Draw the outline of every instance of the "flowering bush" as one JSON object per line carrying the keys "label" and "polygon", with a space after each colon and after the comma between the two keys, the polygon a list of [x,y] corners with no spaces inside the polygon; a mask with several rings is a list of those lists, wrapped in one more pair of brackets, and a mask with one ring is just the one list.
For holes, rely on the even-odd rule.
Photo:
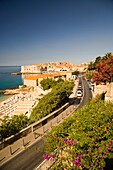
{"label": "flowering bush", "polygon": [[101,62],[96,66],[97,70],[97,72],[95,72],[93,77],[93,81],[96,82],[97,85],[101,83],[101,82],[106,83],[107,82],[111,82],[113,77],[113,56],[110,56],[109,58]]}
{"label": "flowering bush", "polygon": [[85,106],[80,110],[79,110],[71,117],[66,119],[62,124],[57,127],[53,128],[52,132],[47,135],[46,147],[46,151],[48,154],[48,159],[53,158],[54,158],[55,162],[51,169],[53,169],[62,170],[60,169],[71,170],[76,170],[80,169],[89,170],[103,170],[106,165],[106,159],[110,159],[113,158],[113,107],[113,103],[101,101],[96,102],[92,100]]}

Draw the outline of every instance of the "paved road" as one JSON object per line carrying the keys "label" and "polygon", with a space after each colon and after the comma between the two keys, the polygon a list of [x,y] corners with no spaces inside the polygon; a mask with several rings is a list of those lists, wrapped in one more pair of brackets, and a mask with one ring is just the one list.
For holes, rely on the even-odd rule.
{"label": "paved road", "polygon": [[33,146],[28,148],[24,151],[19,154],[6,163],[1,167],[0,166],[0,170],[32,170],[43,161],[44,147],[43,148],[44,138],[42,138],[42,139],[36,142]]}
{"label": "paved road", "polygon": [[[10,170],[8,169],[13,170],[32,170],[40,164],[43,160],[44,149],[43,145],[44,141],[44,138],[42,138],[31,147],[30,148],[32,149],[26,150],[22,152],[18,155],[13,158],[2,166],[0,169],[1,170]],[[81,78],[80,78],[83,84],[84,88],[84,97],[79,107],[80,108],[87,103],[88,99],[92,97],[91,91],[89,90],[89,86],[86,80],[84,80]],[[37,148],[37,152],[36,150]]]}
{"label": "paved road", "polygon": [[84,106],[88,101],[91,97],[92,99],[92,93],[90,89],[89,90],[89,85],[85,79],[84,78],[80,78],[82,82],[84,89],[84,97],[79,107],[80,108]]}

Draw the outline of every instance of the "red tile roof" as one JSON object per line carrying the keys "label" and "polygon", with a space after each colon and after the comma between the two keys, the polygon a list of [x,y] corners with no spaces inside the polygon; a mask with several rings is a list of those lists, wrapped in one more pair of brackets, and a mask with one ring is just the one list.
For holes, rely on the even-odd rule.
{"label": "red tile roof", "polygon": [[40,74],[36,76],[29,76],[24,79],[26,80],[36,80],[40,78],[54,77],[66,75],[67,72],[57,72],[59,73],[47,74]]}

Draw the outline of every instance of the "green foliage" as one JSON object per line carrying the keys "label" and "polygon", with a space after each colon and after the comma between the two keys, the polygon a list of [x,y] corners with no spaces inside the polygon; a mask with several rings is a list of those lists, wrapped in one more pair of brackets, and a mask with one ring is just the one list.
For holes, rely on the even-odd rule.
{"label": "green foliage", "polygon": [[106,60],[110,58],[113,54],[113,53],[109,52],[107,53],[106,54],[106,55],[102,57],[102,60]]}
{"label": "green foliage", "polygon": [[105,56],[101,57],[101,56],[96,57],[95,61],[93,62],[91,61],[88,66],[88,69],[86,75],[87,78],[90,79],[92,78],[93,82],[96,82],[97,85],[101,83],[107,84],[105,83],[109,82],[109,83],[113,81],[113,68],[112,70],[113,66],[113,54],[109,52],[109,54],[108,52]]}
{"label": "green foliage", "polygon": [[77,70],[76,69],[73,73],[73,75],[74,75],[78,76],[80,72]]}
{"label": "green foliage", "polygon": [[37,121],[38,120],[47,115],[56,110],[66,103],[68,100],[68,98],[72,92],[74,86],[74,82],[70,81],[60,81],[58,82],[57,82],[56,86],[53,87],[51,92],[47,94],[40,100],[38,104],[33,110],[30,116],[30,121],[33,122]]}
{"label": "green foliage", "polygon": [[103,60],[101,56],[97,56],[99,57],[96,57],[94,65],[95,65],[95,69],[97,64],[98,64]]}
{"label": "green foliage", "polygon": [[99,64],[104,61],[108,59],[112,56],[112,53],[110,52],[108,53],[104,56],[102,57],[100,56],[96,57],[95,61],[93,62],[92,60],[88,65],[88,69],[89,71],[94,70],[96,70],[98,64]]}
{"label": "green foliage", "polygon": [[93,62],[91,61],[88,65],[88,70],[90,71],[91,70],[95,70],[95,62]]}
{"label": "green foliage", "polygon": [[5,118],[1,120],[0,133],[0,141],[10,136],[15,134],[24,128],[28,125],[28,121],[29,121],[27,117],[28,116],[26,116],[22,114],[20,115],[15,115],[10,119],[8,116],[4,117]]}
{"label": "green foliage", "polygon": [[56,80],[54,80],[51,78],[45,78],[47,79],[43,79],[40,83],[43,89],[43,90],[47,90],[51,88],[55,81]]}
{"label": "green foliage", "polygon": [[56,86],[56,84],[60,82],[64,82],[64,80],[60,78],[57,80],[57,81],[51,78],[45,78],[47,79],[43,79],[40,83],[43,89],[43,90],[47,90],[55,86]]}
{"label": "green foliage", "polygon": [[85,75],[88,80],[91,80],[94,74],[94,71],[90,70],[92,71],[87,71]]}
{"label": "green foliage", "polygon": [[58,83],[62,82],[63,84],[64,80],[61,78],[59,78],[56,82],[55,80],[55,85]]}
{"label": "green foliage", "polygon": [[45,148],[47,153],[51,153],[52,152],[56,149],[59,148],[59,144],[61,143],[62,138],[68,137],[69,135],[69,133],[71,125],[74,121],[75,120],[74,117],[68,117],[70,118],[66,118],[59,126],[55,126],[53,127],[51,132],[47,134],[46,139],[45,146],[46,146]]}
{"label": "green foliage", "polygon": [[109,102],[105,102],[103,101],[98,98],[91,101],[81,109],[76,112],[71,118],[67,118],[63,123],[58,126],[53,128],[52,131],[47,136],[45,146],[46,144],[46,152],[49,154],[44,158],[46,159],[50,158],[52,151],[55,160],[55,164],[54,164],[53,168],[54,170],[56,166],[56,169],[60,170],[60,167],[63,167],[63,169],[67,169],[69,170],[73,169],[78,170],[76,169],[94,170],[98,170],[103,169],[106,165],[106,159],[113,158],[113,107],[113,103]]}
{"label": "green foliage", "polygon": [[104,83],[105,85],[108,81],[109,83],[112,82],[113,78],[113,56],[111,56],[105,60],[101,62],[96,66],[97,70],[94,75],[93,77],[93,81],[97,83],[96,84]]}

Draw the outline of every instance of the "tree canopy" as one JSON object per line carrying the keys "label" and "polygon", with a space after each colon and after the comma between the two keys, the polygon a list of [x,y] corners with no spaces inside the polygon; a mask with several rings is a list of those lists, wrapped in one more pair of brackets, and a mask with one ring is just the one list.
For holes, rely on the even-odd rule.
{"label": "tree canopy", "polygon": [[11,118],[10,118],[7,116],[6,116],[2,119],[1,119],[0,134],[0,141],[10,136],[15,134],[24,128],[27,127],[29,121],[27,116],[26,116],[22,114],[18,115],[15,115]]}
{"label": "tree canopy", "polygon": [[43,79],[40,83],[43,89],[43,90],[47,90],[51,88],[52,88],[52,87],[55,82],[55,80],[51,78],[45,78],[47,79]]}
{"label": "tree canopy", "polygon": [[102,57],[100,56],[96,57],[95,61],[94,62],[92,61],[89,63],[87,72],[86,73],[86,78],[91,79],[94,83],[95,81],[97,85],[101,83],[107,84],[105,83],[109,82],[109,83],[113,81],[113,54],[110,52],[108,53],[104,56]]}
{"label": "tree canopy", "polygon": [[76,70],[71,74],[78,76],[80,72],[77,70]]}
{"label": "tree canopy", "polygon": [[85,75],[88,80],[91,80],[94,74],[94,71],[92,70],[88,71],[87,71]]}
{"label": "tree canopy", "polygon": [[88,69],[89,71],[92,70],[96,70],[98,64],[108,59],[112,56],[112,53],[110,52],[106,54],[104,54],[106,55],[102,57],[100,56],[96,57],[95,61],[91,61],[88,65]]}
{"label": "tree canopy", "polygon": [[53,87],[51,92],[47,94],[41,99],[37,105],[33,110],[30,116],[30,121],[33,122],[34,122],[47,115],[56,110],[66,103],[67,101],[68,103],[68,98],[72,92],[74,86],[74,82],[72,81],[63,81],[65,82],[60,81],[60,82],[56,84],[57,85]]}
{"label": "tree canopy", "polygon": [[51,88],[56,85],[56,84],[60,82],[64,82],[64,80],[60,78],[57,80],[55,80],[51,78],[45,78],[47,79],[43,79],[40,83],[43,89],[43,90],[47,90]]}
{"label": "tree canopy", "polygon": [[105,85],[107,82],[111,83],[109,82],[113,81],[113,56],[110,56],[110,57],[105,60],[104,60],[98,64],[97,63],[96,69],[97,67],[97,71],[94,73],[93,80],[95,82],[97,83],[95,84],[99,84],[103,82]]}

